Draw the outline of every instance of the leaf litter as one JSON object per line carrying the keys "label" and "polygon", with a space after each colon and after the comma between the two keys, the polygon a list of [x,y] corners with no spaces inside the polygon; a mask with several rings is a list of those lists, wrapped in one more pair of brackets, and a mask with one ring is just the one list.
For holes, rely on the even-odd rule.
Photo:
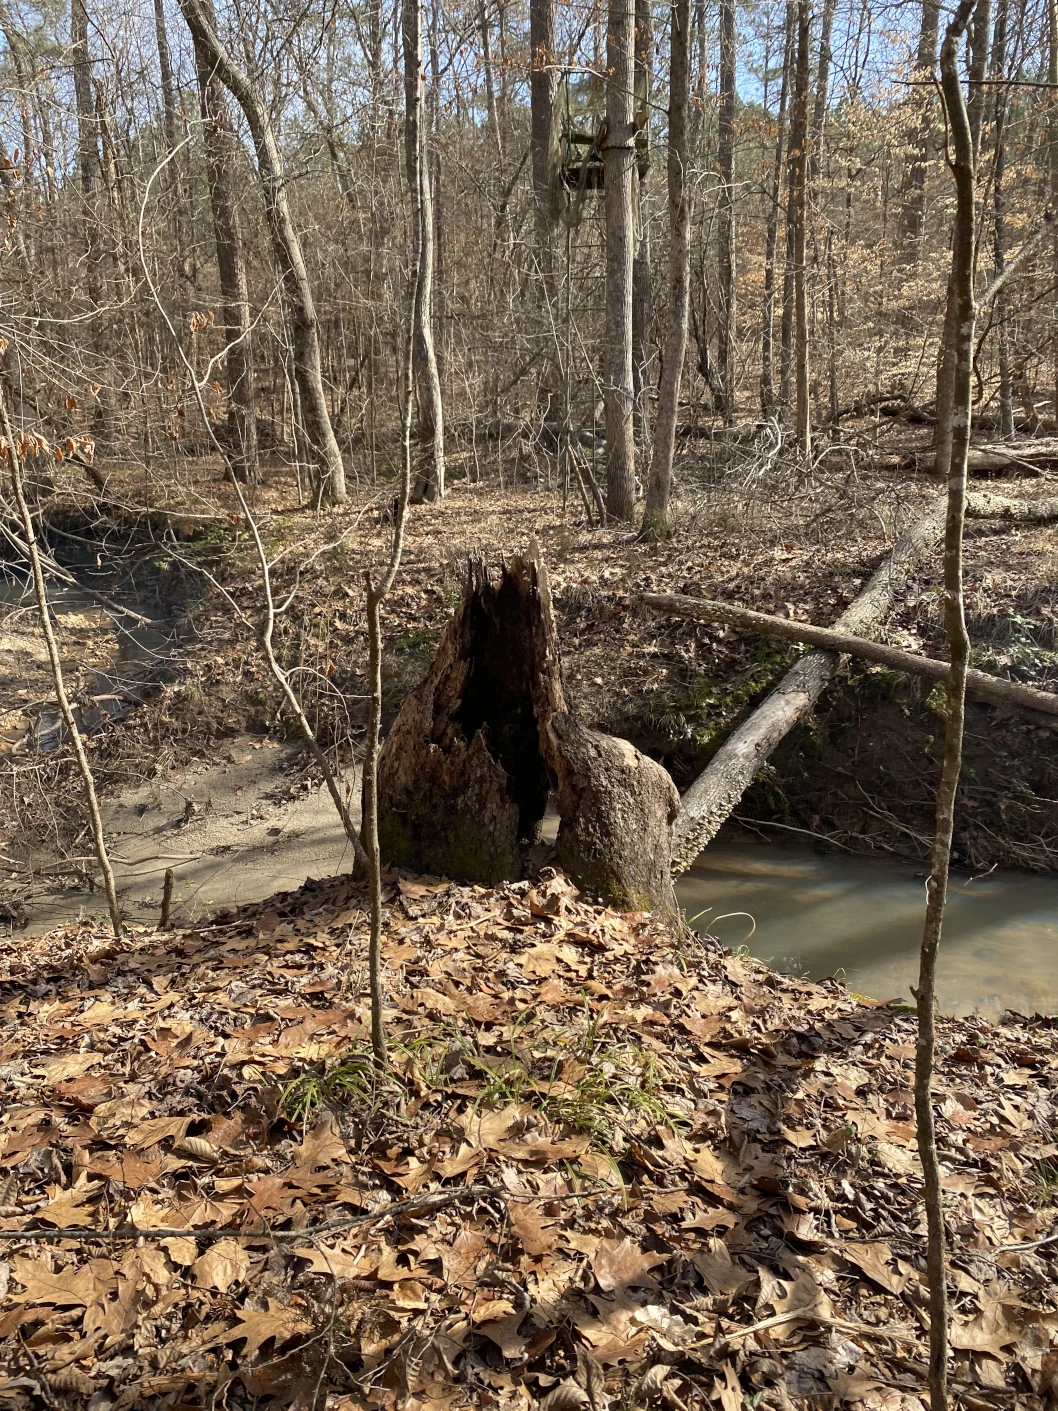
{"label": "leaf litter", "polygon": [[[592,905],[558,874],[490,889],[390,874],[384,953],[393,1074],[376,1081],[368,1058],[364,892],[350,879],[329,879],[169,934],[138,928],[116,943],[85,923],[0,948],[0,1343],[2,1408],[353,1408],[578,1407],[925,1407],[926,1360],[925,1238],[913,1116],[914,1021],[906,1006],[862,1000],[839,985],[780,975],[706,937],[670,934],[651,918]],[[1058,1401],[1058,1322],[1052,1200],[1058,1183],[1053,1088],[1058,1070],[1058,1032],[1047,1019],[943,1020],[936,1088],[949,1236],[955,1404],[1048,1408]]]}

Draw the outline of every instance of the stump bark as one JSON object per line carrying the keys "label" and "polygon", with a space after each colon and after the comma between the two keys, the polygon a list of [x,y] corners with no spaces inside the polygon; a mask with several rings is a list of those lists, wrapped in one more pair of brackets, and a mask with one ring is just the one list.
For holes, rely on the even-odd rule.
{"label": "stump bark", "polygon": [[560,822],[556,850],[560,865],[580,888],[624,910],[676,911],[671,879],[671,835],[680,802],[668,773],[629,743],[585,726],[568,707],[563,690],[559,652],[545,570],[537,557],[517,558],[492,572],[480,561],[470,562],[463,604],[445,631],[427,677],[405,700],[380,754],[378,783],[380,847],[385,860],[411,869],[489,885],[521,876],[523,848],[537,840],[550,793],[555,793]]}

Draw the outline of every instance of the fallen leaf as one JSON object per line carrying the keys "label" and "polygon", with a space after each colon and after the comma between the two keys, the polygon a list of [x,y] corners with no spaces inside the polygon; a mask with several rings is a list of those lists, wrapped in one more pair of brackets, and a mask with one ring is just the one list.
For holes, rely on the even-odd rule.
{"label": "fallen leaf", "polygon": [[244,1280],[250,1268],[250,1257],[240,1241],[232,1239],[225,1239],[212,1244],[192,1267],[196,1285],[201,1288],[211,1288],[224,1294],[232,1284]]}
{"label": "fallen leaf", "polygon": [[216,1335],[199,1345],[199,1352],[245,1339],[244,1357],[249,1361],[269,1339],[274,1339],[277,1347],[292,1336],[309,1332],[312,1327],[293,1309],[285,1307],[270,1297],[267,1301],[267,1311],[251,1311],[243,1313],[233,1327]]}
{"label": "fallen leaf", "polygon": [[591,1261],[594,1274],[599,1286],[606,1294],[632,1287],[656,1287],[656,1281],[648,1271],[667,1261],[668,1255],[644,1251],[639,1244],[626,1237],[619,1241],[601,1239]]}
{"label": "fallen leaf", "polygon": [[714,1238],[701,1250],[691,1253],[691,1259],[709,1291],[715,1295],[728,1295],[740,1292],[749,1286],[756,1276],[735,1260],[722,1240]]}
{"label": "fallen leaf", "polygon": [[865,1275],[882,1288],[898,1297],[902,1295],[910,1279],[910,1275],[901,1273],[891,1266],[893,1255],[889,1245],[880,1241],[868,1242],[843,1242],[835,1247],[838,1253],[862,1271]]}

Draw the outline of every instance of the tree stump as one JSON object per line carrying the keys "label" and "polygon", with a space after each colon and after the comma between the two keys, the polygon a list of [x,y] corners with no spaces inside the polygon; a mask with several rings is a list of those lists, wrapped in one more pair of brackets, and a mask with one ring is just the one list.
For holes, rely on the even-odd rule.
{"label": "tree stump", "polygon": [[624,910],[676,911],[671,879],[671,837],[680,799],[668,773],[629,743],[583,726],[566,704],[546,571],[538,558],[517,558],[492,572],[479,560],[470,561],[462,607],[447,626],[426,679],[405,700],[380,754],[378,777],[379,835],[383,859],[411,869],[489,885],[521,875],[523,846],[537,841],[550,792],[555,794],[560,822],[556,850],[560,865],[580,888]]}

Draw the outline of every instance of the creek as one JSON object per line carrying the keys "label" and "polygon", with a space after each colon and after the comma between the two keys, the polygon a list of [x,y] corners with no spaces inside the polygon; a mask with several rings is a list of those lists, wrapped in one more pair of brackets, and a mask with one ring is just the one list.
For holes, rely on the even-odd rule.
{"label": "creek", "polygon": [[[742,945],[774,969],[815,979],[838,976],[855,992],[883,1000],[899,998],[910,1002],[909,986],[917,983],[918,954],[925,908],[926,864],[818,852],[809,844],[748,841],[744,833],[733,841],[716,840],[677,884],[677,896],[693,926],[716,936],[734,950]],[[977,1011],[994,1018],[1009,1008],[1026,1015],[1058,1011],[1058,877],[999,870],[979,877],[952,874],[938,967],[938,1000],[942,1012],[961,1014]]]}
{"label": "creek", "polygon": [[[296,751],[264,749],[249,738],[232,742],[218,757],[161,780],[152,779],[105,804],[106,823],[115,845],[115,863],[126,904],[153,913],[162,871],[175,865],[182,911],[189,915],[225,902],[251,900],[348,866],[347,843],[325,795],[296,786],[303,767]],[[820,852],[807,843],[754,841],[740,832],[716,840],[677,885],[678,898],[692,924],[735,949],[742,945],[773,968],[817,979],[838,975],[855,991],[879,999],[908,998],[915,980],[925,903],[925,864]],[[1008,1007],[1024,1014],[1058,1012],[1058,877],[1008,872],[952,877],[939,964],[938,997],[943,1012],[999,1014]],[[114,615],[77,587],[52,586],[50,595],[58,626],[64,665],[81,671],[76,711],[88,734],[133,708],[156,672],[177,647],[170,626],[156,608],[121,596],[121,604],[144,619]],[[0,655],[0,757],[33,732],[40,749],[54,747],[61,729],[37,627],[35,604],[25,582],[0,573],[0,599],[8,645]],[[37,883],[31,902],[31,932],[70,918],[95,899]],[[553,837],[558,818],[549,815],[543,834]],[[188,799],[200,811],[187,823]]]}
{"label": "creek", "polygon": [[[127,613],[108,611],[95,596],[77,586],[49,585],[48,596],[56,626],[64,675],[81,672],[82,688],[73,692],[73,703],[80,728],[91,735],[138,705],[157,668],[170,659],[174,646],[171,628],[156,610],[123,595],[119,604]],[[58,744],[65,731],[48,674],[42,687],[46,659],[39,635],[36,601],[30,584],[15,575],[0,573],[0,608],[5,608],[0,638],[0,752],[15,746],[32,730],[39,748],[47,753]],[[31,654],[25,650],[32,641],[36,647]]]}

